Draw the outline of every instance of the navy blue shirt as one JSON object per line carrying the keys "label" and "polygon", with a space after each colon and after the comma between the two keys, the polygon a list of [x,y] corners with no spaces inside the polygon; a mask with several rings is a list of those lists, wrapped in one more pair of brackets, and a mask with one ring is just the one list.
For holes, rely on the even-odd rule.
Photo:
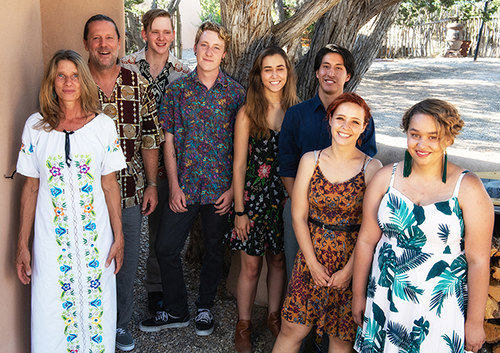
{"label": "navy blue shirt", "polygon": [[[286,113],[283,121],[279,138],[279,175],[283,177],[291,177],[295,179],[300,159],[304,153],[311,151],[323,149],[331,145],[330,127],[326,118],[326,111],[317,93],[314,97],[301,103],[289,108]],[[375,137],[375,129],[373,119],[370,117],[369,123],[361,136],[362,144],[358,148],[363,152],[372,158],[377,152]]]}

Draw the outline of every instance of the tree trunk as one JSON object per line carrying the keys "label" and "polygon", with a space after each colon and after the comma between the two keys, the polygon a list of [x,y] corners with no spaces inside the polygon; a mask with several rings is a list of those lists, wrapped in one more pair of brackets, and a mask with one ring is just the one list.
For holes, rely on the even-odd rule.
{"label": "tree trunk", "polygon": [[353,55],[355,59],[356,69],[354,77],[350,79],[346,86],[346,91],[353,92],[357,89],[363,77],[370,67],[382,47],[383,40],[387,32],[397,17],[399,4],[396,4],[389,7],[382,11],[368,28],[368,33],[364,34],[359,34],[352,51]]}
{"label": "tree trunk", "polygon": [[126,31],[126,52],[130,52],[131,49],[136,50],[141,49],[145,44],[142,38],[141,33],[141,25],[139,19],[131,12],[126,12],[126,20],[128,23],[128,31]]}
{"label": "tree trunk", "polygon": [[300,7],[292,17],[276,25],[273,24],[272,13],[273,0],[221,0],[220,4],[222,23],[229,29],[232,34],[231,42],[223,64],[223,69],[246,88],[248,74],[258,53],[267,46],[274,44],[284,47],[300,39],[306,28],[323,14],[337,4],[341,0],[317,1],[310,0]]}
{"label": "tree trunk", "polygon": [[284,1],[282,0],[275,0],[275,12],[277,13],[278,19],[279,22],[283,22],[285,20]]}

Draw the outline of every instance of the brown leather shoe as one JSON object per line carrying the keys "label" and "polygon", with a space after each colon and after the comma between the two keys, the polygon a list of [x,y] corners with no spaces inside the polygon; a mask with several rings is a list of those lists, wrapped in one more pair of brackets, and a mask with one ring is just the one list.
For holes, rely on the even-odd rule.
{"label": "brown leather shoe", "polygon": [[251,329],[251,320],[239,320],[236,326],[235,335],[235,348],[238,353],[252,353],[252,345],[250,341]]}
{"label": "brown leather shoe", "polygon": [[279,312],[273,312],[269,314],[267,321],[267,326],[268,328],[271,332],[274,337],[277,338],[279,334],[281,326],[281,320]]}

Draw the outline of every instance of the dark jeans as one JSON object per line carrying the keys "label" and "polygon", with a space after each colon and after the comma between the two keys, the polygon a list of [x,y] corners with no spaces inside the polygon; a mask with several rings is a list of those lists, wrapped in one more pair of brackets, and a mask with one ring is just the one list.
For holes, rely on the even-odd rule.
{"label": "dark jeans", "polygon": [[289,198],[286,203],[283,211],[284,229],[284,247],[285,259],[287,275],[287,281],[289,282],[291,278],[295,260],[299,247],[294,231],[292,222],[291,207],[291,199]]}
{"label": "dark jeans", "polygon": [[161,272],[164,301],[167,311],[174,316],[183,316],[189,313],[187,298],[187,292],[184,280],[180,254],[197,215],[201,214],[205,255],[203,259],[200,277],[199,297],[196,301],[197,309],[210,309],[213,305],[223,268],[224,254],[223,238],[229,227],[227,214],[222,216],[215,213],[216,209],[213,204],[204,205],[196,204],[187,206],[188,211],[184,213],[173,213],[167,203],[164,207],[161,224],[156,241],[155,250]]}
{"label": "dark jeans", "polygon": [[168,207],[168,182],[167,178],[158,178],[158,204],[154,212],[148,216],[149,232],[149,250],[146,271],[146,277],[144,280],[144,285],[147,292],[161,292],[162,290],[160,270],[155,251],[155,245],[158,232],[160,227],[162,214],[165,207]]}

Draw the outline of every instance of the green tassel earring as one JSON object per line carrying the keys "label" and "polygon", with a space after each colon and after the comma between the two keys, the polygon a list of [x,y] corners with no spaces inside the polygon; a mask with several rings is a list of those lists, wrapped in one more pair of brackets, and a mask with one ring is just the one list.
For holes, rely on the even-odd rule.
{"label": "green tassel earring", "polygon": [[446,183],[447,179],[447,164],[448,160],[447,156],[447,152],[445,150],[444,157],[444,163],[443,167],[442,182],[445,183]]}
{"label": "green tassel earring", "polygon": [[412,169],[412,158],[407,149],[405,152],[404,164],[403,175],[405,178],[410,176]]}

